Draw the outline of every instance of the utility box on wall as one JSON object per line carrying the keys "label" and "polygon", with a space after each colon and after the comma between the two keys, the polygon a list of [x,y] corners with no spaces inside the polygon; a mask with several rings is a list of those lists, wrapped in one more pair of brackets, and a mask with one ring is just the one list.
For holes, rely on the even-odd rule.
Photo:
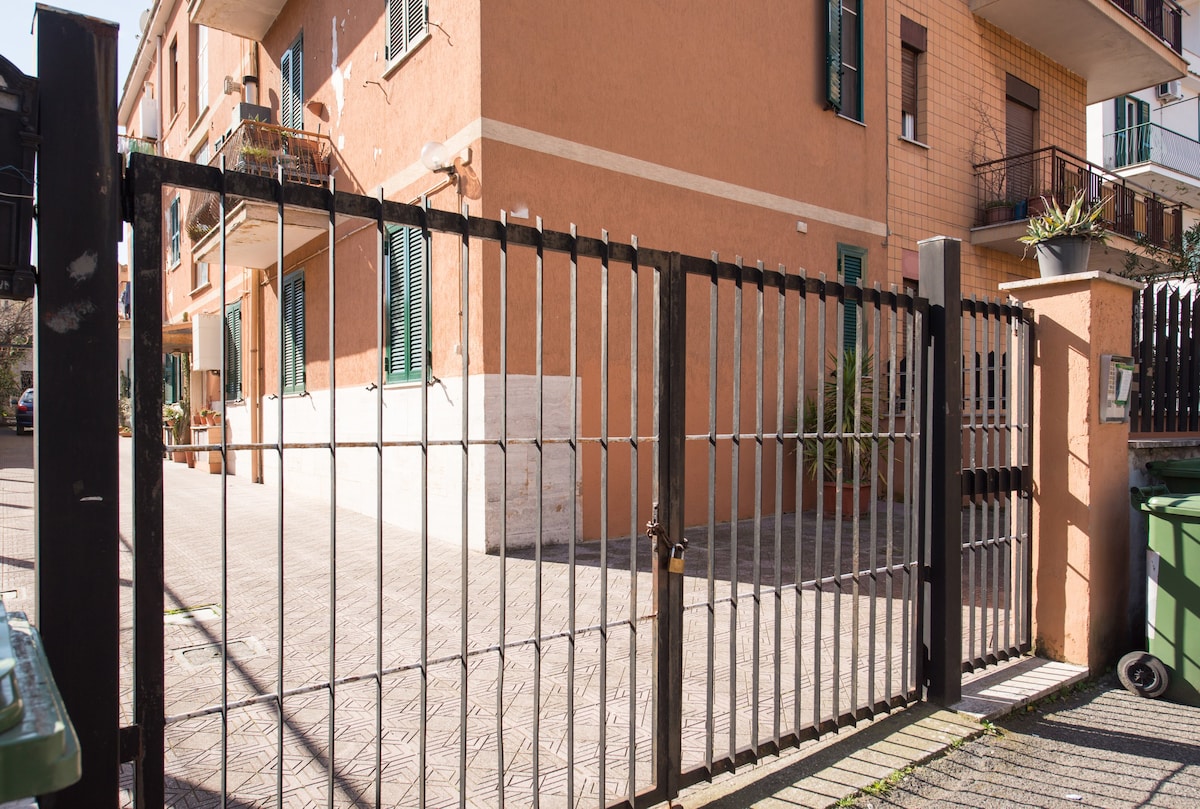
{"label": "utility box on wall", "polygon": [[192,321],[192,371],[221,371],[223,342],[222,319],[218,314],[197,314]]}
{"label": "utility box on wall", "polygon": [[34,297],[35,275],[30,261],[37,145],[39,141],[37,122],[37,79],[25,75],[4,57],[0,55],[0,298],[26,300]]}

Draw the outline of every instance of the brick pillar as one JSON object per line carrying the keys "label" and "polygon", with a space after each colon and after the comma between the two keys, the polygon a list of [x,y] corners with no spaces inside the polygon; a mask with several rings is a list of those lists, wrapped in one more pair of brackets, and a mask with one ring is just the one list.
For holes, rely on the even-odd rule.
{"label": "brick pillar", "polygon": [[1128,423],[1101,423],[1100,418],[1101,395],[1100,362],[1101,354],[1129,355],[1131,341],[1133,296],[1143,285],[1107,273],[1087,272],[1067,276],[1003,284],[1000,288],[1034,309],[1036,349],[1033,389],[1033,509],[1032,634],[1038,655],[1102,670],[1125,652],[1129,540]]}

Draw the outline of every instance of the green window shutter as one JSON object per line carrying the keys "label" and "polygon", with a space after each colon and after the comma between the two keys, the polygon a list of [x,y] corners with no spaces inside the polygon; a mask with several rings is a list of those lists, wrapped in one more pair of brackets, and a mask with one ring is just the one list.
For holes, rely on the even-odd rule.
{"label": "green window shutter", "polygon": [[827,16],[827,100],[831,108],[840,111],[842,108],[842,9],[841,0],[827,0],[826,4]]}
{"label": "green window shutter", "polygon": [[[839,273],[843,286],[861,286],[865,273],[866,249],[844,245],[838,245],[838,259]],[[857,347],[859,302],[844,304],[842,330],[842,346],[846,351]]]}
{"label": "green window shutter", "polygon": [[302,393],[305,389],[305,371],[306,357],[305,334],[305,304],[304,275],[301,270],[285,278],[282,293],[284,332],[283,354],[282,358],[284,382],[283,393]]}
{"label": "green window shutter", "polygon": [[1150,110],[1148,102],[1135,98],[1137,105],[1137,124],[1138,162],[1146,162],[1150,160]]}
{"label": "green window shutter", "polygon": [[426,359],[428,326],[425,293],[425,281],[428,260],[424,237],[419,229],[408,227],[395,227],[388,230],[387,304],[388,338],[385,353],[385,368],[388,382],[416,381],[422,378]]}
{"label": "green window shutter", "polygon": [[286,128],[303,129],[303,35],[301,34],[288,51],[284,52],[280,60],[281,84],[281,125]]}
{"label": "green window shutter", "polygon": [[178,401],[178,384],[175,359],[173,355],[168,354],[164,355],[163,370],[163,399],[164,403],[169,403]]}
{"label": "green window shutter", "polygon": [[1115,106],[1114,146],[1115,166],[1119,168],[1128,164],[1128,134],[1126,130],[1126,118],[1125,111],[1126,97],[1122,95],[1117,97],[1114,102]]}
{"label": "green window shutter", "polygon": [[241,307],[240,302],[227,306],[225,316],[224,341],[225,357],[225,387],[224,394],[226,400],[236,400],[241,398],[242,345],[241,336]]}
{"label": "green window shutter", "polygon": [[181,259],[181,237],[180,214],[180,199],[177,195],[172,201],[169,209],[168,220],[169,255],[169,265],[173,266],[179,263]]}

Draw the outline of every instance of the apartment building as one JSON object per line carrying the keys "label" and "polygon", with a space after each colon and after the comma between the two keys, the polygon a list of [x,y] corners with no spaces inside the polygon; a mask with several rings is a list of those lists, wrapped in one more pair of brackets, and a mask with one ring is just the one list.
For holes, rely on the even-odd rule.
{"label": "apartment building", "polygon": [[[1177,49],[1111,0],[1063,0],[1049,6],[1027,0],[835,0],[814,4],[745,3],[688,14],[683,4],[602,4],[545,0],[500,4],[445,0],[396,0],[367,7],[310,0],[156,2],[119,108],[127,134],[171,157],[364,193],[497,219],[598,237],[604,228],[616,239],[705,257],[711,253],[863,285],[913,285],[918,240],[940,234],[963,239],[965,290],[994,295],[997,282],[1034,275],[1017,242],[1036,192],[1066,193],[1060,156],[1084,154],[1086,104],[1179,76],[1185,64]],[[225,217],[225,265],[220,264],[220,218],[212,198],[184,191],[164,197],[164,346],[193,404],[224,411],[232,441],[262,442],[277,436],[281,413],[291,442],[327,441],[335,388],[338,441],[371,440],[375,421],[380,270],[373,222],[338,221],[331,260],[326,214],[287,210],[280,248],[275,205],[235,199]],[[473,430],[492,435],[487,417],[499,404],[498,262],[495,252],[482,251],[465,297],[473,315],[463,341],[459,254],[452,236],[436,235],[427,244],[408,228],[390,228],[385,249],[385,405],[389,438],[414,439],[422,387],[432,384],[430,430],[456,436],[469,390]],[[570,458],[548,450],[541,493],[529,478],[502,503],[488,496],[503,463],[531,468],[534,456],[517,447],[502,462],[483,451],[471,460],[469,508],[477,548],[495,547],[494,525],[506,517],[509,545],[533,543],[539,496],[546,535],[597,534],[595,496],[572,479]],[[594,395],[572,396],[566,340],[547,338],[544,361],[547,431],[561,434],[574,415],[595,419]],[[430,454],[430,534],[457,539],[461,528],[459,456],[449,449]],[[339,504],[373,514],[377,480],[373,456],[344,454],[338,465]],[[505,356],[510,375],[509,412],[533,412],[534,347],[521,342]],[[296,451],[286,461],[289,486],[328,490],[326,456]],[[270,482],[279,469],[275,453],[239,451],[230,456],[233,473]],[[403,524],[419,511],[421,493],[389,485],[385,517]],[[413,480],[410,452],[388,450],[385,479]],[[440,160],[457,166],[456,185],[421,162],[430,142],[442,144]],[[532,286],[510,292],[510,319],[531,319]],[[330,289],[336,290],[336,348],[330,357]],[[580,369],[577,380],[584,392],[598,389],[597,371]],[[628,489],[629,466],[612,470],[612,490]],[[742,512],[753,513],[754,481],[745,475]],[[212,355],[224,356],[225,390],[219,388]],[[564,302],[567,289],[551,283],[546,300]],[[1012,203],[990,225],[992,202]],[[579,477],[589,479],[597,467],[585,459]],[[429,277],[429,301],[416,295]]]}
{"label": "apartment building", "polygon": [[1067,202],[1082,190],[1090,199],[1108,199],[1105,217],[1113,233],[1106,247],[1092,249],[1091,270],[1122,271],[1127,252],[1143,253],[1137,238],[1148,234],[1160,245],[1171,245],[1179,232],[1183,199],[1134,184],[1088,158],[1088,105],[1136,90],[1140,84],[1172,81],[1187,68],[1177,40],[1179,19],[1171,1],[1129,2],[1122,0],[1067,0],[1050,4],[1025,0],[893,0],[887,3],[889,62],[889,268],[893,277],[914,278],[917,240],[935,232],[963,239],[963,291],[993,295],[999,282],[1037,276],[1036,262],[1016,239],[1024,234],[1028,217],[1041,209],[1043,198]]}

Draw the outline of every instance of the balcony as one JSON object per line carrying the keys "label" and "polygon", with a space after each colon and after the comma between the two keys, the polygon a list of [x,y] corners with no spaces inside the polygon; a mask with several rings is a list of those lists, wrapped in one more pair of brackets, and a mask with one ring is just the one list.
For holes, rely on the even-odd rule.
{"label": "balcony", "polygon": [[1187,64],[1182,55],[1181,10],[1173,0],[991,0],[967,0],[973,13],[1028,44],[1086,80],[1088,104],[1094,103],[1185,76]]}
{"label": "balcony", "polygon": [[1157,194],[1167,195],[1192,207],[1200,207],[1200,141],[1157,124],[1147,123],[1106,134],[1103,143],[1103,163],[1105,168],[1120,177],[1134,181]]}
{"label": "balcony", "polygon": [[260,43],[286,4],[286,0],[189,0],[187,9],[190,23],[207,26]]}
{"label": "balcony", "polygon": [[1153,192],[1101,167],[1054,147],[976,165],[975,169],[978,203],[976,224],[971,233],[971,244],[1022,256],[1026,251],[1017,238],[1025,234],[1028,216],[1040,214],[1044,206],[1043,198],[1065,205],[1083,191],[1090,200],[1105,200],[1103,221],[1111,236],[1108,247],[1092,251],[1092,269],[1123,270],[1126,252],[1140,253],[1145,245],[1171,249],[1179,247],[1184,226],[1182,204],[1161,198]]}
{"label": "balcony", "polygon": [[[218,167],[224,157],[226,170],[276,178],[282,173],[284,181],[322,187],[328,184],[332,147],[327,136],[244,119],[220,146],[209,163]],[[227,264],[262,269],[277,261],[277,207],[271,203],[231,197],[226,199],[225,242]],[[186,230],[192,242],[193,260],[200,262],[220,260],[219,199],[217,194],[198,192],[192,195],[186,218]],[[324,232],[328,225],[328,216],[319,212],[287,210],[285,214],[284,235],[285,243],[298,246]]]}

